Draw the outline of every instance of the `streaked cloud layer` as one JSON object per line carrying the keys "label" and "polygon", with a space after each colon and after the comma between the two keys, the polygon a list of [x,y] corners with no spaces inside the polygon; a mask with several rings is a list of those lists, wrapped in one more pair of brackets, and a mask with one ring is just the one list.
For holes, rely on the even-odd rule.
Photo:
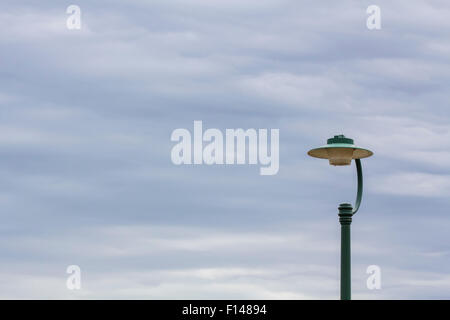
{"label": "streaked cloud layer", "polygon": [[[449,61],[450,5],[445,1],[304,1],[82,1],[77,2],[82,11],[82,30],[66,30],[66,5],[48,1],[2,1],[0,8],[0,198],[2,223],[0,229],[0,298],[293,298],[338,298],[339,227],[336,208],[340,202],[353,201],[356,179],[353,167],[335,168],[306,156],[307,149],[323,144],[330,135],[344,133],[376,154],[363,163],[366,186],[362,208],[353,221],[353,286],[355,299],[449,298],[450,162]],[[280,128],[280,170],[276,176],[259,176],[258,166],[175,166],[170,162],[171,132],[178,127],[192,130],[193,120],[202,120],[205,128]],[[67,265],[78,264],[82,271],[82,291],[68,291],[65,286]],[[382,30],[370,32],[366,27],[366,8],[373,3],[382,7]],[[372,292],[366,288],[366,267],[376,263],[382,270],[382,290]]]}

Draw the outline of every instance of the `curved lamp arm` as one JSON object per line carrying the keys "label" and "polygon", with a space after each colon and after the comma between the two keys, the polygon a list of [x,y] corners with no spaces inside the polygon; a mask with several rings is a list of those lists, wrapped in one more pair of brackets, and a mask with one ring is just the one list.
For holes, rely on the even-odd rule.
{"label": "curved lamp arm", "polygon": [[360,206],[361,200],[362,199],[363,185],[362,168],[360,159],[355,159],[355,165],[356,163],[358,185],[357,190],[357,195],[356,200],[355,207],[352,213],[353,214],[355,214],[358,210]]}

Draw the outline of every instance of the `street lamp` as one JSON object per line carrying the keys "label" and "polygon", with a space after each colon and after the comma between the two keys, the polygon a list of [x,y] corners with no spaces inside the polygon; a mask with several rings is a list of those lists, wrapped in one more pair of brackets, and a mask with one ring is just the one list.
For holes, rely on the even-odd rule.
{"label": "street lamp", "polygon": [[328,159],[330,164],[336,166],[350,165],[353,158],[356,164],[358,184],[355,208],[353,209],[351,204],[347,203],[343,203],[339,205],[339,221],[341,225],[341,277],[340,290],[341,300],[351,300],[351,255],[350,232],[350,226],[352,221],[352,217],[358,210],[361,202],[363,186],[362,171],[361,163],[360,159],[372,156],[373,152],[369,150],[355,146],[353,140],[342,135],[337,135],[327,140],[327,145],[308,151],[308,155],[317,158]]}

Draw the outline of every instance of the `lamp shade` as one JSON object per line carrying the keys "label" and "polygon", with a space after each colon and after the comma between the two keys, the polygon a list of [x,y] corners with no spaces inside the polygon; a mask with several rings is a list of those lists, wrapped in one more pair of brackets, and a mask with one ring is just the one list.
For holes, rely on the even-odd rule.
{"label": "lamp shade", "polygon": [[369,157],[373,155],[373,152],[367,149],[355,146],[353,139],[348,138],[343,135],[337,135],[327,140],[327,145],[316,148],[308,151],[308,155],[316,158],[327,159],[329,160],[330,165],[340,166],[343,165],[350,165],[352,159],[359,159]]}

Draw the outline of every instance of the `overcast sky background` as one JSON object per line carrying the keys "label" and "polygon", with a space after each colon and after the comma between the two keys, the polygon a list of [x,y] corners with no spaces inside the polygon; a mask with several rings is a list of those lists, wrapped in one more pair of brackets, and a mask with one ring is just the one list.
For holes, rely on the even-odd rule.
{"label": "overcast sky background", "polygon": [[[20,1],[1,0],[0,15],[0,298],[249,299],[338,299],[340,231],[336,209],[341,202],[353,202],[356,191],[355,167],[334,167],[305,155],[310,148],[325,144],[327,138],[342,133],[355,139],[355,143],[375,151],[373,157],[363,161],[365,188],[362,206],[352,223],[353,299],[450,299],[450,90],[450,2],[442,0],[390,1],[187,0],[138,1]],[[259,176],[259,166],[173,166],[170,157],[172,131],[177,128],[193,129],[193,120],[202,120],[204,128],[280,128],[280,170],[276,176]],[[66,288],[66,267],[73,264],[81,266],[82,290],[72,292]],[[66,9],[71,3],[82,7],[82,30],[66,29]],[[382,290],[366,289],[366,267],[375,264],[382,270]],[[366,8],[373,4],[381,7],[382,30],[368,30]]]}

